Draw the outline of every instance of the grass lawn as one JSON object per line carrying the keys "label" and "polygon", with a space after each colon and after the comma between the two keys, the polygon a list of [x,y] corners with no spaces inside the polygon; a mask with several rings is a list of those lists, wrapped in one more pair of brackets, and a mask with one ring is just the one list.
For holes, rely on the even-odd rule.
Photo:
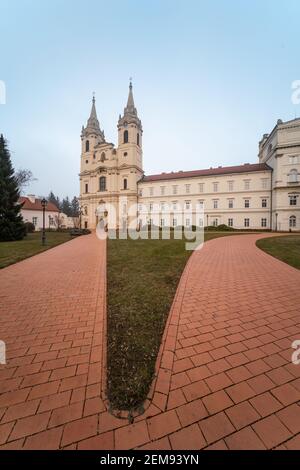
{"label": "grass lawn", "polygon": [[70,234],[65,232],[46,232],[46,245],[42,246],[41,238],[43,233],[37,231],[36,233],[28,234],[23,240],[19,241],[4,242],[0,242],[0,269],[29,257],[65,242],[71,240]]}
{"label": "grass lawn", "polygon": [[[134,409],[141,405],[146,397],[154,375],[156,358],[158,353],[164,328],[176,290],[178,282],[191,251],[185,251],[185,240],[114,240],[108,239],[108,248],[107,276],[108,288],[108,323],[107,327],[108,337],[107,353],[108,378],[107,383],[109,400],[113,409]],[[205,240],[228,235],[236,235],[231,232],[205,233]]]}
{"label": "grass lawn", "polygon": [[286,236],[274,237],[258,240],[256,244],[260,248],[269,254],[281,260],[298,269],[300,269],[300,235],[290,235]]}

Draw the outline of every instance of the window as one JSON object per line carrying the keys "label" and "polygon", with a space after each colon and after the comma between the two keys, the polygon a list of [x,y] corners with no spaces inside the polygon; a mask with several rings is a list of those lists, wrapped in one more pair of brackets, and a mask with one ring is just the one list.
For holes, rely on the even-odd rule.
{"label": "window", "polygon": [[89,144],[89,140],[87,140],[85,144],[85,151],[88,152],[89,152],[89,148],[90,148]]}
{"label": "window", "polygon": [[289,221],[289,227],[291,228],[295,228],[296,226],[296,216],[292,215],[294,216],[290,216]]}
{"label": "window", "polygon": [[218,225],[218,219],[216,218],[214,219],[213,220],[213,226],[217,227]]}
{"label": "window", "polygon": [[264,198],[262,200],[262,208],[267,208],[267,200],[268,199]]}
{"label": "window", "polygon": [[173,185],[172,187],[173,191],[173,194],[177,194],[177,190],[178,186],[177,185]]}
{"label": "window", "polygon": [[244,207],[246,208],[250,208],[250,200],[249,199],[245,199],[244,203]]}
{"label": "window", "polygon": [[289,164],[298,164],[299,162],[299,157],[298,155],[296,156],[289,156]]}
{"label": "window", "polygon": [[86,205],[84,208],[84,215],[88,215],[88,208]]}
{"label": "window", "polygon": [[266,178],[264,178],[261,180],[262,184],[262,189],[267,189],[268,187],[268,179]]}
{"label": "window", "polygon": [[288,175],[288,182],[291,183],[298,183],[298,171],[295,169],[294,169],[290,171]]}
{"label": "window", "polygon": [[213,207],[214,209],[218,209],[218,200],[213,200]]}
{"label": "window", "polygon": [[214,182],[213,185],[213,192],[218,192],[218,182]]}
{"label": "window", "polygon": [[228,181],[228,191],[231,191],[229,192],[233,191],[234,182],[232,181]]}
{"label": "window", "polygon": [[261,227],[267,227],[267,219],[266,218],[262,218],[261,221]]}
{"label": "window", "polygon": [[199,227],[203,227],[204,225],[204,220],[205,219],[201,218],[199,220]]}
{"label": "window", "polygon": [[204,208],[204,201],[203,200],[199,200],[198,202],[199,208],[200,209]]}
{"label": "window", "polygon": [[128,143],[128,130],[125,130],[123,136],[123,141],[124,143]]}
{"label": "window", "polygon": [[160,189],[161,196],[162,195],[166,194],[165,193],[165,186],[161,186]]}
{"label": "window", "polygon": [[186,227],[190,227],[190,220],[188,217],[185,221],[185,225]]}
{"label": "window", "polygon": [[250,225],[250,219],[249,218],[245,218],[244,221],[244,227],[249,227]]}
{"label": "window", "polygon": [[125,157],[129,154],[126,152],[124,152],[123,155]]}
{"label": "window", "polygon": [[106,191],[106,178],[105,176],[101,176],[99,179],[99,190],[102,191]]}
{"label": "window", "polygon": [[228,225],[229,227],[233,227],[233,220],[234,219],[230,218],[228,220]]}
{"label": "window", "polygon": [[149,205],[149,210],[152,211],[153,209],[153,202],[150,202]]}
{"label": "window", "polygon": [[37,222],[38,218],[37,217],[33,217],[32,220],[33,225],[36,226],[37,226]]}
{"label": "window", "polygon": [[141,198],[143,194],[143,190],[141,189],[139,189],[139,195]]}
{"label": "window", "polygon": [[88,223],[86,220],[84,223],[84,228],[87,229],[88,227]]}
{"label": "window", "polygon": [[190,193],[190,184],[187,184],[185,185],[186,193]]}
{"label": "window", "polygon": [[185,201],[185,209],[188,210],[190,209],[190,201]]}
{"label": "window", "polygon": [[268,153],[271,152],[271,151],[273,147],[271,143],[270,143],[268,147]]}
{"label": "window", "polygon": [[86,160],[85,163],[88,164],[88,160]]}
{"label": "window", "polygon": [[199,192],[202,193],[204,192],[204,183],[199,183]]}
{"label": "window", "polygon": [[233,199],[229,199],[228,202],[228,208],[231,209],[233,208]]}
{"label": "window", "polygon": [[250,188],[250,180],[244,180],[244,188],[245,190],[249,190]]}
{"label": "window", "polygon": [[150,186],[149,191],[150,196],[153,196],[154,190],[154,189],[155,188],[151,187]]}
{"label": "window", "polygon": [[177,201],[173,201],[172,206],[173,204],[173,210],[176,211],[177,209]]}
{"label": "window", "polygon": [[176,227],[177,225],[177,219],[175,218],[173,218],[172,223],[173,227]]}
{"label": "window", "polygon": [[88,183],[85,183],[85,193],[88,193]]}
{"label": "window", "polygon": [[138,132],[137,134],[137,144],[139,147],[140,143],[140,136]]}
{"label": "window", "polygon": [[162,218],[160,221],[161,228],[162,227],[166,226],[165,225],[165,220]]}
{"label": "window", "polygon": [[161,211],[164,211],[165,209],[165,203],[164,202],[160,202],[160,207]]}
{"label": "window", "polygon": [[289,196],[290,202],[290,206],[296,206],[297,204],[297,195],[291,195]]}
{"label": "window", "polygon": [[127,178],[124,178],[123,183],[123,189],[126,190],[127,190]]}

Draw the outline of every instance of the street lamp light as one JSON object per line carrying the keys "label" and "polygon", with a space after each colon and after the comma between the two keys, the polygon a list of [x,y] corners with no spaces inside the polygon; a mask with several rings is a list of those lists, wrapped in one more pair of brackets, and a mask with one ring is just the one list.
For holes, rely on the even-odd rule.
{"label": "street lamp light", "polygon": [[42,245],[44,246],[46,242],[45,227],[45,210],[47,205],[47,201],[44,197],[41,201],[41,203],[43,211],[43,219],[42,236]]}

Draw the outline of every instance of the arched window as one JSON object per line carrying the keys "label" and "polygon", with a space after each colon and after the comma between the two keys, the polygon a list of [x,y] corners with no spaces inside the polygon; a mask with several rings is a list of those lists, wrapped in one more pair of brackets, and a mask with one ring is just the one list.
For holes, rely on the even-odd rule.
{"label": "arched window", "polygon": [[85,151],[88,152],[89,152],[89,140],[87,140],[85,144]]}
{"label": "arched window", "polygon": [[289,179],[288,180],[290,183],[294,183],[298,182],[298,173],[297,169],[293,169],[289,172],[288,177]]}
{"label": "arched window", "polygon": [[101,176],[99,179],[99,190],[102,191],[106,191],[106,178],[105,176]]}
{"label": "arched window", "polygon": [[295,228],[296,226],[296,216],[292,215],[291,217],[290,215],[289,222],[289,227],[291,228]]}
{"label": "arched window", "polygon": [[123,189],[126,190],[127,188],[127,178],[124,178],[123,183]]}
{"label": "arched window", "polygon": [[88,215],[88,209],[86,205],[84,208],[84,215]]}
{"label": "arched window", "polygon": [[137,134],[137,144],[139,147],[140,143],[140,136],[138,132]]}
{"label": "arched window", "polygon": [[123,136],[124,143],[128,143],[128,130],[125,130]]}

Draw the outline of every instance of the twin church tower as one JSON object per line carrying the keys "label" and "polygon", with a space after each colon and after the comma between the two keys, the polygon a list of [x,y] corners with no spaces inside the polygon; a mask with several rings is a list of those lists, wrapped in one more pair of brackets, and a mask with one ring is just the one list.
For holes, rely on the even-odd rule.
{"label": "twin church tower", "polygon": [[82,143],[80,173],[80,203],[82,214],[82,228],[95,229],[99,221],[105,214],[108,206],[114,208],[117,218],[116,222],[117,226],[129,222],[128,217],[129,207],[137,203],[138,193],[138,187],[137,183],[143,175],[142,135],[143,131],[141,121],[138,116],[133,97],[132,83],[130,82],[127,104],[124,110],[123,116],[119,115],[118,126],[118,145],[116,149],[114,144],[106,141],[104,132],[100,127],[96,111],[95,100],[93,96],[91,112],[86,127],[82,127],[81,139]]}

